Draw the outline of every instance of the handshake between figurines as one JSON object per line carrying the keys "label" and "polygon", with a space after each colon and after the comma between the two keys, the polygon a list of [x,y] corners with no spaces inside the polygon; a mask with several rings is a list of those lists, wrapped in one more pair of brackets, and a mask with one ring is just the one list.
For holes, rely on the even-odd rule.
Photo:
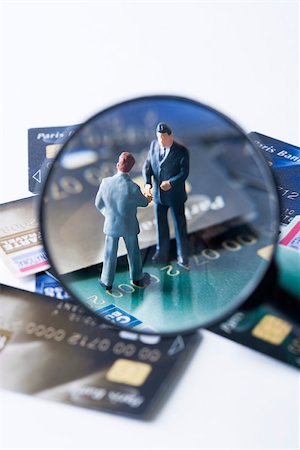
{"label": "handshake between figurines", "polygon": [[145,187],[144,194],[148,201],[151,202],[153,199],[152,191],[152,187],[151,184],[146,184]]}

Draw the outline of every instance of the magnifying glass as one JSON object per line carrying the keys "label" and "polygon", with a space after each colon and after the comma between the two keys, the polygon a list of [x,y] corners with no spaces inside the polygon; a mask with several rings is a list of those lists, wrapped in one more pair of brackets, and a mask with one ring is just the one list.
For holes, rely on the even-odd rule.
{"label": "magnifying glass", "polygon": [[260,152],[240,127],[223,114],[208,106],[186,98],[171,96],[149,96],[120,103],[99,113],[80,126],[62,148],[54,161],[45,183],[41,201],[40,220],[44,244],[54,273],[74,299],[102,320],[118,327],[139,332],[166,335],[187,333],[220,320],[235,309],[250,296],[264,277],[272,255],[272,248],[278,234],[279,216],[276,188],[269,167]]}

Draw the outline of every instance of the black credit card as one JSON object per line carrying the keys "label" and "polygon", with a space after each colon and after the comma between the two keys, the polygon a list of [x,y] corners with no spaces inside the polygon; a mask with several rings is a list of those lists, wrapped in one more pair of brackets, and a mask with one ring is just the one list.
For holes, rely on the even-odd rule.
{"label": "black credit card", "polygon": [[277,284],[277,269],[273,261],[264,280],[258,288],[247,301],[235,312],[218,323],[208,328],[210,331],[265,354],[300,369],[300,304],[294,296]]}
{"label": "black credit card", "polygon": [[2,285],[0,285],[0,354],[1,373],[0,388],[34,395],[41,398],[104,411],[131,416],[137,418],[151,418],[157,412],[162,400],[167,394],[176,377],[200,339],[199,333],[163,339],[159,336],[141,335],[126,331],[119,331],[97,321],[72,302],[54,301],[38,294],[32,294]]}

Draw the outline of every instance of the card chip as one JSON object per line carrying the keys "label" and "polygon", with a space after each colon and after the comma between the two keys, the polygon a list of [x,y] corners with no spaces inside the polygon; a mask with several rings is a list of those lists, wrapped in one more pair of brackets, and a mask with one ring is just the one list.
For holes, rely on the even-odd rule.
{"label": "card chip", "polygon": [[122,383],[133,386],[139,386],[143,385],[152,370],[151,365],[144,363],[123,359],[117,359],[113,364],[106,374],[106,380],[113,382]]}
{"label": "card chip", "polygon": [[50,159],[54,159],[55,158],[57,154],[60,150],[62,148],[63,144],[50,144],[46,145],[46,158]]}
{"label": "card chip", "polygon": [[252,329],[252,335],[271,344],[276,345],[280,345],[284,340],[288,336],[292,329],[292,325],[286,321],[272,315],[265,315],[256,326]]}

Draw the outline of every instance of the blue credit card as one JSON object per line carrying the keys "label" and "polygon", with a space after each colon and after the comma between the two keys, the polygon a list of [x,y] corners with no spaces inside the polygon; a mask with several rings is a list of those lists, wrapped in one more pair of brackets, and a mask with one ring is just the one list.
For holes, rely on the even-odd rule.
{"label": "blue credit card", "polygon": [[75,125],[69,126],[35,128],[28,129],[28,166],[29,190],[34,193],[39,193],[42,185],[45,179],[49,169],[56,155],[62,146],[77,129],[80,125]]}
{"label": "blue credit card", "polygon": [[292,221],[295,216],[300,214],[300,148],[295,146],[275,139],[256,132],[252,132],[248,135],[261,151],[272,169],[276,181],[281,207],[281,216],[280,220],[283,225],[287,225]]}

